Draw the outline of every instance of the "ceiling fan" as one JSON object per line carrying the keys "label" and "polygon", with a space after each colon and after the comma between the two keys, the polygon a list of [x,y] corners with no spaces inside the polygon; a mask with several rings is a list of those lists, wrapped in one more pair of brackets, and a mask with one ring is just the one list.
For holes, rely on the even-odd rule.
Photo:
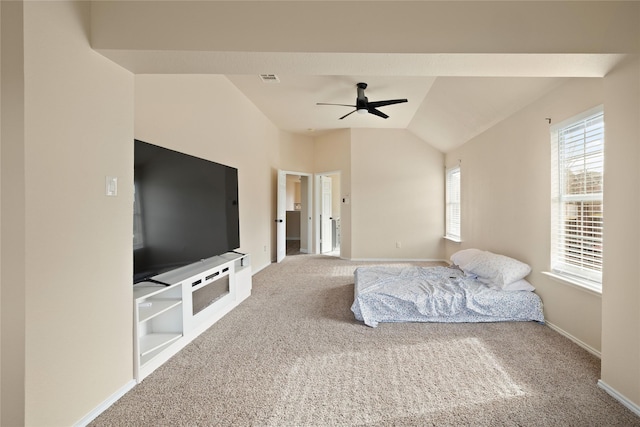
{"label": "ceiling fan", "polygon": [[362,114],[370,113],[385,119],[390,117],[376,108],[384,106],[407,102],[407,99],[398,99],[381,101],[369,102],[367,97],[365,96],[364,91],[367,87],[367,83],[362,83],[362,82],[357,84],[357,96],[355,105],[324,103],[317,103],[317,105],[332,105],[353,107],[356,109],[339,118],[341,120],[355,112]]}

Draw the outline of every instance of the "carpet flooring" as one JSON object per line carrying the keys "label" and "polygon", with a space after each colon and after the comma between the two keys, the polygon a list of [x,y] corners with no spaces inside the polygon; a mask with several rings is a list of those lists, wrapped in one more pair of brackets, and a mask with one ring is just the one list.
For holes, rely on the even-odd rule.
{"label": "carpet flooring", "polygon": [[[349,308],[353,300],[353,271],[357,266],[373,264],[315,255],[290,256],[254,275],[252,296],[229,313],[100,415],[90,425],[101,426],[640,426],[640,419],[598,387],[600,360],[545,325],[529,322],[466,324],[416,323],[388,323],[372,329],[355,320]],[[383,263],[387,265],[403,265],[407,263]]]}

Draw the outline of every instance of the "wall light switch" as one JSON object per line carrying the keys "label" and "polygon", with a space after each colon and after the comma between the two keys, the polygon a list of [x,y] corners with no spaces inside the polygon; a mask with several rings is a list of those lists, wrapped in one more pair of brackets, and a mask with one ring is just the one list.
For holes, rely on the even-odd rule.
{"label": "wall light switch", "polygon": [[106,179],[106,196],[117,196],[117,177],[107,176]]}

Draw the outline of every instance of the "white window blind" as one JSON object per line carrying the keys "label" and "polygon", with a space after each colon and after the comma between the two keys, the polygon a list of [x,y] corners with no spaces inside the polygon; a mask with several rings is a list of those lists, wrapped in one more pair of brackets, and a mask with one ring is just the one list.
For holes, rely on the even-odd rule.
{"label": "white window blind", "polygon": [[461,175],[460,166],[452,168],[446,170],[446,211],[445,234],[446,237],[453,240],[460,241],[461,237],[461,216],[460,177]]}
{"label": "white window blind", "polygon": [[604,143],[604,114],[602,108],[598,108],[552,128],[552,176],[551,249],[551,268],[553,272],[581,282],[592,288],[601,289],[603,250],[603,213]]}

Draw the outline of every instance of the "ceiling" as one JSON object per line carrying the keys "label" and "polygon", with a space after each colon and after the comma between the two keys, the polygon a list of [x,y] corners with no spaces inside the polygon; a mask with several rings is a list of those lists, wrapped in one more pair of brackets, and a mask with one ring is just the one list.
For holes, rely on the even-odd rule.
{"label": "ceiling", "polygon": [[[404,128],[443,152],[451,151],[532,102],[570,78],[602,78],[630,53],[640,50],[640,32],[633,14],[639,9],[626,2],[507,2],[378,1],[346,2],[296,1],[157,1],[135,2],[110,1],[92,3],[91,46],[98,52],[136,74],[223,74],[281,130],[310,135],[346,128]],[[366,95],[370,101],[407,98],[409,102],[381,107],[388,120],[369,114],[353,114],[339,121],[351,108],[342,106],[320,106],[316,103],[355,104],[357,82],[367,82]],[[259,74],[276,74],[279,83],[264,83]]]}
{"label": "ceiling", "polygon": [[[446,152],[456,148],[538,98],[562,82],[566,78],[518,77],[456,77],[344,75],[336,76],[278,75],[279,83],[266,83],[257,75],[227,75],[230,81],[266,115],[280,129],[296,133],[311,135],[342,128],[386,128],[407,129],[439,150]],[[368,86],[365,93],[370,102],[389,99],[407,98],[408,102],[379,108],[390,117],[385,119],[369,114],[352,114],[342,120],[338,119],[354,109],[349,107],[316,105],[317,102],[346,104],[355,105],[357,82],[366,82]]]}

